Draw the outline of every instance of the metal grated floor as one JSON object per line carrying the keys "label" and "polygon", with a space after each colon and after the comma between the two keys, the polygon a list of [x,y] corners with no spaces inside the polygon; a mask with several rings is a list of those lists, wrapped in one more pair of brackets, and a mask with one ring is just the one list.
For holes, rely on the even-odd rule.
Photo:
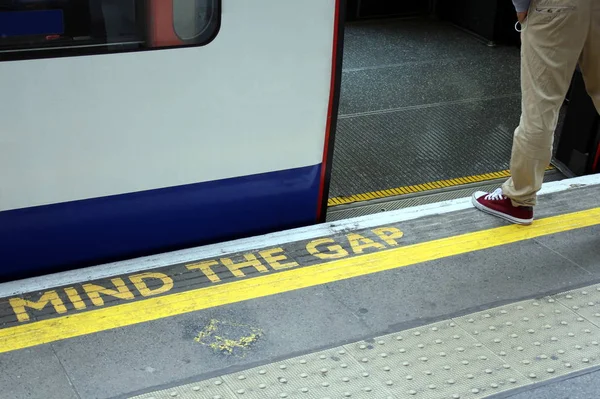
{"label": "metal grated floor", "polygon": [[506,47],[489,48],[469,35],[446,24],[426,19],[377,21],[349,24],[346,29],[346,45],[340,104],[340,114],[336,136],[330,198],[352,195],[404,186],[494,172],[508,168],[514,130],[520,118],[519,49]]}
{"label": "metal grated floor", "polygon": [[404,186],[494,172],[508,169],[514,128],[510,122],[519,112],[520,100],[515,96],[482,101],[426,107],[340,119],[336,144],[330,197],[335,197],[381,190]]}
{"label": "metal grated floor", "polygon": [[[407,186],[480,175],[505,170],[509,167],[513,135],[520,118],[520,55],[517,47],[487,47],[472,36],[443,22],[417,18],[413,19],[369,21],[347,24],[339,118],[334,153],[332,177],[329,198],[345,197]],[[556,135],[560,134],[563,110]]]}

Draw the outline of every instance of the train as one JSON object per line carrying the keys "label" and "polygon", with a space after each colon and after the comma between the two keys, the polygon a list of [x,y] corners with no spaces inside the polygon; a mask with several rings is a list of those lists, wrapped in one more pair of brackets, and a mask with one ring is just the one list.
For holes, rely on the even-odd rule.
{"label": "train", "polygon": [[0,281],[94,265],[319,223],[325,221],[341,76],[344,0],[0,0]]}

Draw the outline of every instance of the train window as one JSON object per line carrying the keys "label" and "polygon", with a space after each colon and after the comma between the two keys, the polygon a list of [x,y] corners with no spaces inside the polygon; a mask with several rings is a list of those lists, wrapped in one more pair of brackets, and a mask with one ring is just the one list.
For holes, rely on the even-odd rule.
{"label": "train window", "polygon": [[[183,40],[195,40],[202,35],[209,25],[211,17],[211,8],[206,6],[206,0],[173,0],[174,18],[173,18],[176,22],[174,26],[175,33]],[[190,15],[195,15],[195,18],[189,18]]]}
{"label": "train window", "polygon": [[53,56],[95,54],[186,46],[203,45],[208,43],[216,36],[220,23],[220,0],[0,0],[0,60]]}

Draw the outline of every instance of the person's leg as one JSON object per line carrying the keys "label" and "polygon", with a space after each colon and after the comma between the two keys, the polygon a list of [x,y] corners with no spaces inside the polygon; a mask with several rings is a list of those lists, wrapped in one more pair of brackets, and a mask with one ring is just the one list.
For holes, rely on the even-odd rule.
{"label": "person's leg", "polygon": [[523,26],[521,54],[521,74],[522,112],[519,126],[515,129],[510,167],[511,177],[503,186],[492,195],[479,192],[474,195],[473,202],[477,208],[516,223],[529,224],[533,219],[532,207],[536,205],[537,193],[541,188],[545,171],[551,160],[554,135],[560,109],[570,85],[577,63],[589,33],[591,3],[598,0],[533,0],[526,20]]}
{"label": "person's leg", "polygon": [[536,194],[541,188],[545,171],[551,162],[553,140],[560,109],[570,85],[575,69],[588,35],[590,23],[590,7],[593,0],[539,0],[533,2],[522,33],[522,115],[520,124],[515,132],[511,162],[511,177],[503,186],[503,192],[516,206],[536,206]]}
{"label": "person's leg", "polygon": [[580,60],[580,65],[584,78],[586,89],[592,99],[599,114],[600,114],[600,0],[592,1],[591,19],[590,30]]}

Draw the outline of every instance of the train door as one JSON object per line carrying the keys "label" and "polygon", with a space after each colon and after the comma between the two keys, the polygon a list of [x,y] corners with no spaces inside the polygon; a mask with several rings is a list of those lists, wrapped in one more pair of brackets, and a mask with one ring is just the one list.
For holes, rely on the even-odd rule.
{"label": "train door", "polygon": [[334,109],[331,98],[332,52],[337,0],[259,0],[245,1],[201,0],[0,0],[0,183],[0,260],[0,279],[92,265],[309,225],[323,218],[319,211],[324,193],[323,147]]}
{"label": "train door", "polygon": [[[328,214],[330,220],[453,198],[466,197],[476,190],[497,188],[508,176],[513,134],[520,117],[520,65],[519,34],[515,29],[516,16],[511,2],[502,0],[482,2],[478,0],[399,2],[387,2],[376,0],[348,0],[347,6],[339,113],[336,131]],[[563,174],[551,167],[547,172],[546,181],[565,178]]]}

